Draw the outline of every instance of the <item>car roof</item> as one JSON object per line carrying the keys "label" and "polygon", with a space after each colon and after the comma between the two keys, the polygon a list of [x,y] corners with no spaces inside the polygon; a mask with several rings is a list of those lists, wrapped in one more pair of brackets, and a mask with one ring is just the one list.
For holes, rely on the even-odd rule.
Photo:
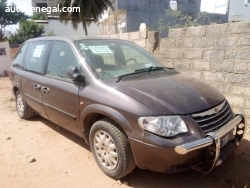
{"label": "car roof", "polygon": [[111,38],[99,37],[76,37],[60,36],[48,36],[44,37],[40,37],[32,39],[27,40],[26,42],[38,41],[45,40],[60,40],[69,42],[73,42],[79,40],[119,40],[121,41],[122,39]]}

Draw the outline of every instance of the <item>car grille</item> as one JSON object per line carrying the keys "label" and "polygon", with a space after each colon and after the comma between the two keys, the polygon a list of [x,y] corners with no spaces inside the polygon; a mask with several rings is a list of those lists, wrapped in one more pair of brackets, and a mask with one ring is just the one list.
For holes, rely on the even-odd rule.
{"label": "car grille", "polygon": [[217,130],[228,122],[233,118],[233,114],[229,105],[227,101],[225,100],[224,102],[217,106],[216,107],[204,112],[192,115],[193,118],[201,128],[202,129],[204,133],[206,133]]}

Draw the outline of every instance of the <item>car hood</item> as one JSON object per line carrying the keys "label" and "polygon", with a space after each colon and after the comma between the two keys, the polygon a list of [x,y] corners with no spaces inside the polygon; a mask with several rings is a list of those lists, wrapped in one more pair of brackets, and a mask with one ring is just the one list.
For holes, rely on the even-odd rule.
{"label": "car hood", "polygon": [[[119,82],[110,81],[106,81],[107,84],[123,92],[137,100],[142,103],[157,114],[160,115],[168,114],[169,115],[173,114],[184,115],[200,112],[213,107],[217,105],[224,100],[224,96],[218,91],[204,82],[200,81],[189,76],[175,71],[170,71],[166,73],[165,71],[158,71],[154,72],[146,73],[132,76],[125,78]],[[128,103],[123,105],[129,105]]]}

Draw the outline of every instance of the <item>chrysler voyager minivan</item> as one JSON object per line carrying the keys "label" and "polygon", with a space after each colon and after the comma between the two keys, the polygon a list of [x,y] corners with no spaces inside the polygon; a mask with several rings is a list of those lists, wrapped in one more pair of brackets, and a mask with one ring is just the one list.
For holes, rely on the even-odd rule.
{"label": "chrysler voyager minivan", "polygon": [[13,86],[12,90],[16,98],[16,107],[18,115],[23,119],[28,119],[37,114],[47,119],[81,137],[89,144],[94,157],[98,165],[105,174],[115,179],[123,177],[130,173],[137,166],[142,169],[148,169],[154,171],[168,173],[178,172],[188,169],[194,169],[207,174],[216,166],[220,165],[229,154],[237,147],[245,132],[245,123],[244,116],[233,113],[228,102],[222,94],[212,87],[203,82],[181,73],[171,68],[166,67],[150,53],[133,43],[128,41],[113,39],[87,38],[45,37],[26,41],[20,48],[13,61],[10,70],[10,78]]}

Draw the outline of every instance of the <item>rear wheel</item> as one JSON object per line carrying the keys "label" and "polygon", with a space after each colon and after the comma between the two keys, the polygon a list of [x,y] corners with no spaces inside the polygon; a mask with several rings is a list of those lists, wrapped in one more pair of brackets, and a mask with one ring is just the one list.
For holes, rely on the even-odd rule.
{"label": "rear wheel", "polygon": [[16,94],[16,109],[18,114],[21,119],[29,119],[35,115],[35,113],[26,103],[21,92],[19,91],[17,91]]}
{"label": "rear wheel", "polygon": [[136,166],[130,145],[127,138],[123,132],[115,126],[115,124],[108,119],[104,119],[94,123],[90,131],[90,146],[95,159],[98,165],[105,174],[111,177],[116,179],[121,178],[133,171]]}

